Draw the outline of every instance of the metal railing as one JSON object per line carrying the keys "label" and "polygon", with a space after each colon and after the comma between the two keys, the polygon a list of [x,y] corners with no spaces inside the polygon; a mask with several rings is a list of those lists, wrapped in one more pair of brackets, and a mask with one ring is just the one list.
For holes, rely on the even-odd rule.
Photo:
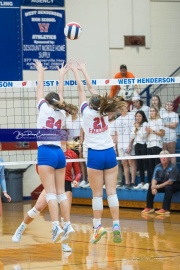
{"label": "metal railing", "polygon": [[[146,102],[147,106],[150,106],[150,100],[152,96],[153,95],[160,90],[160,89],[162,85],[163,84],[158,85],[152,92],[150,91],[152,86],[154,85],[152,84],[149,85],[143,90],[142,91],[140,94],[142,96],[144,94],[146,94]],[[170,75],[169,76],[169,77],[173,77],[174,76],[180,71],[180,66]]]}

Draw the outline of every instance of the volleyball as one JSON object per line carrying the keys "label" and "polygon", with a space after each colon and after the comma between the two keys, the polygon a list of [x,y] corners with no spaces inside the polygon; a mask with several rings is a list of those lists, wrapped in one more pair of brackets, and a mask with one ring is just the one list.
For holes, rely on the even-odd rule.
{"label": "volleyball", "polygon": [[66,25],[64,29],[64,33],[67,38],[71,40],[75,40],[79,38],[82,32],[82,29],[80,25],[76,22],[70,22],[67,24]]}

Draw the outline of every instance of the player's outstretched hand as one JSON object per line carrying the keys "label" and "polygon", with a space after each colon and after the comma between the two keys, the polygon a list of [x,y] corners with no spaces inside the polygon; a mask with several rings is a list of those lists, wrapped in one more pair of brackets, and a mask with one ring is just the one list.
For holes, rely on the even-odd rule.
{"label": "player's outstretched hand", "polygon": [[57,65],[57,69],[60,75],[64,75],[63,76],[69,71],[70,67],[69,63],[68,62],[65,66],[64,63],[65,62],[62,62],[61,67],[58,67]]}
{"label": "player's outstretched hand", "polygon": [[36,59],[34,64],[33,64],[36,68],[38,71],[42,71],[47,70],[47,67],[43,67],[43,66],[41,62],[42,61],[37,60]]}
{"label": "player's outstretched hand", "polygon": [[86,62],[83,60],[78,60],[77,63],[77,68],[82,71],[84,71],[86,68]]}

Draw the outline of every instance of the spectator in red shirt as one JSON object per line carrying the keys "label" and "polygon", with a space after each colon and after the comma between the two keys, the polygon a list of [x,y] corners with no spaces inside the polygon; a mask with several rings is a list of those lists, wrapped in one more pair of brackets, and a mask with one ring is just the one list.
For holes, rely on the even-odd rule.
{"label": "spectator in red shirt", "polygon": [[[116,73],[114,77],[114,79],[125,78],[135,78],[135,77],[131,72],[127,71],[127,66],[123,64],[120,67],[120,72]],[[118,96],[118,94],[120,90],[121,89],[119,85],[114,85],[116,86],[112,86],[111,88],[109,97],[112,98],[116,96]]]}
{"label": "spectator in red shirt", "polygon": [[[35,217],[39,215],[45,208],[47,206],[45,189],[44,191],[44,188],[38,198],[34,207],[28,211],[23,221],[17,229],[15,233],[12,238],[12,241],[17,243],[20,242],[22,235],[25,230],[27,225],[33,221]],[[81,177],[81,174],[79,162],[67,162],[66,166],[65,181],[65,191],[70,205],[71,207],[72,201],[72,188],[71,183],[73,183],[73,186],[76,187],[78,186],[78,183]],[[61,143],[62,148],[64,151],[64,155],[65,153],[66,160],[71,159],[78,159],[78,157],[76,153],[70,148],[73,144],[70,142],[65,144]],[[66,252],[71,252],[72,250],[70,246],[66,243],[62,244],[62,250]],[[37,173],[38,173],[38,169],[37,171],[38,166],[36,166]],[[61,220],[63,224],[63,216]],[[72,172],[73,169],[73,174]]]}

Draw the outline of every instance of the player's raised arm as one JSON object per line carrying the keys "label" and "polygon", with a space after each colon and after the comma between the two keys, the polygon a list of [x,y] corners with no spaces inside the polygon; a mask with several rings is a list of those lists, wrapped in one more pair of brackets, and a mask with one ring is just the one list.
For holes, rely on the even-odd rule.
{"label": "player's raised arm", "polygon": [[65,101],[64,100],[63,94],[64,90],[64,78],[65,74],[69,71],[70,67],[67,63],[64,67],[64,61],[61,66],[61,68],[57,67],[59,74],[59,79],[58,92],[60,99],[61,102]]}
{"label": "player's raised arm", "polygon": [[82,104],[85,100],[86,102],[86,94],[84,90],[84,87],[82,82],[77,68],[77,64],[73,61],[68,62],[70,63],[71,70],[73,71],[78,87],[79,96],[80,104]]}
{"label": "player's raised arm", "polygon": [[38,77],[37,92],[37,101],[38,103],[40,99],[44,98],[44,94],[43,90],[44,86],[44,70],[48,69],[44,67],[43,67],[41,62],[39,60],[35,60],[34,66],[35,66],[38,72]]}
{"label": "player's raised arm", "polygon": [[83,74],[86,81],[87,86],[89,91],[92,95],[94,94],[98,94],[96,90],[94,89],[90,78],[88,73],[86,69],[86,65],[84,61],[77,61],[77,67]]}

